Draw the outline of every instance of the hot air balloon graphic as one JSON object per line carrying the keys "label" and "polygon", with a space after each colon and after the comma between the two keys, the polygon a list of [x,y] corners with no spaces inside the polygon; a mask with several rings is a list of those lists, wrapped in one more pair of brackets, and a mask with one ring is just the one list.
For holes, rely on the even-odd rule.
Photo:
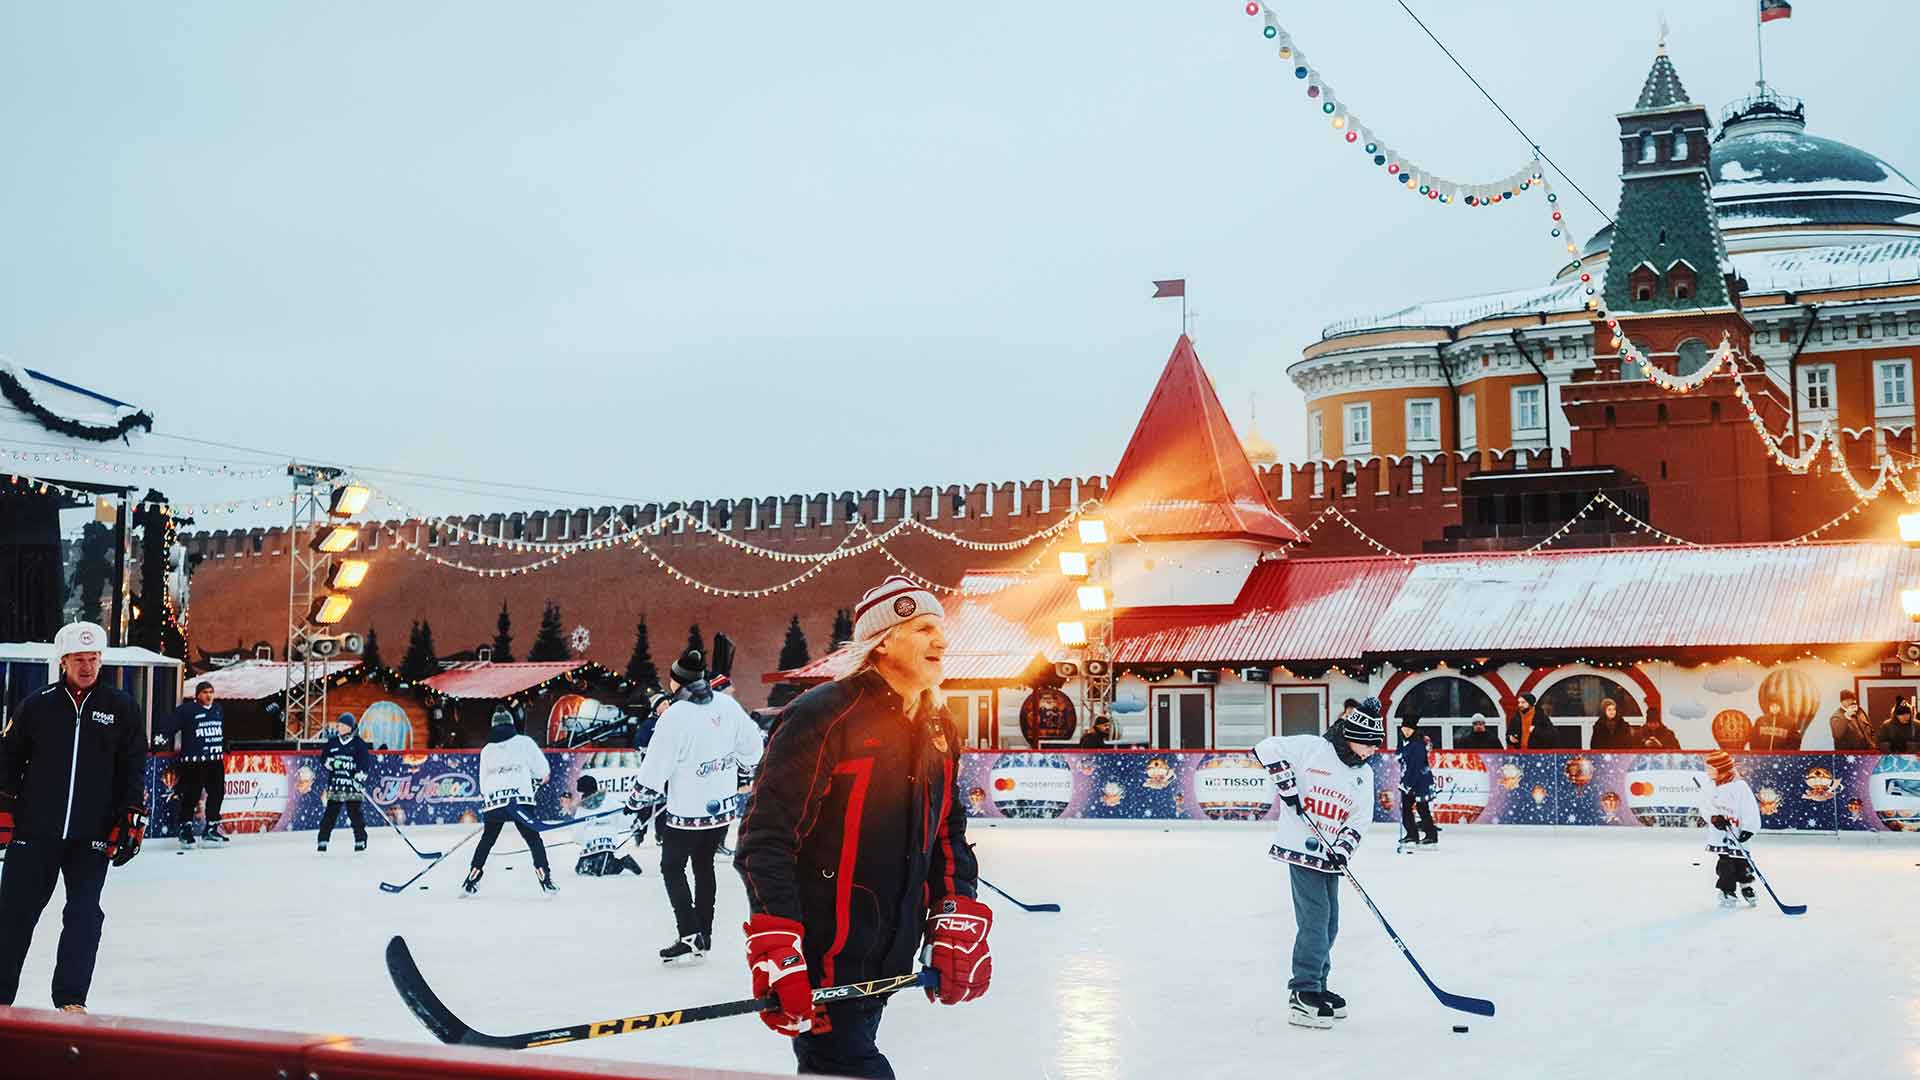
{"label": "hot air balloon graphic", "polygon": [[1722,750],[1735,751],[1745,750],[1754,725],[1746,713],[1737,709],[1723,709],[1714,716],[1712,722],[1712,733],[1716,743]]}
{"label": "hot air balloon graphic", "polygon": [[1802,735],[1818,709],[1819,695],[1813,679],[1796,668],[1779,668],[1769,673],[1758,686],[1758,698],[1761,714],[1756,720],[1749,747],[1753,750],[1798,750],[1801,745]]}

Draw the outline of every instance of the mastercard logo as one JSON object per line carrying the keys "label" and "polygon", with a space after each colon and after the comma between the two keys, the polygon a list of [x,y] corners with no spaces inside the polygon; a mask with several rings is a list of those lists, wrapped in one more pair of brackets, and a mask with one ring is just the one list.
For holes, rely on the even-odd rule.
{"label": "mastercard logo", "polygon": [[1642,797],[1649,796],[1655,793],[1654,785],[1645,781],[1632,781],[1629,786],[1629,792],[1631,796]]}
{"label": "mastercard logo", "polygon": [[994,779],[993,784],[995,790],[999,792],[1011,792],[1015,787],[1015,781],[1010,777],[1002,776]]}

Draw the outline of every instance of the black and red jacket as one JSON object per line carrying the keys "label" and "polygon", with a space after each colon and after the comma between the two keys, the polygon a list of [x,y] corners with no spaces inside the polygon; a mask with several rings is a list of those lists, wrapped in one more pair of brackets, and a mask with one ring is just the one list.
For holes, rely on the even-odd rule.
{"label": "black and red jacket", "polygon": [[752,912],[798,920],[805,928],[803,947],[815,986],[861,981],[912,971],[929,907],[948,897],[976,895],[977,866],[965,839],[965,802],[956,795],[960,744],[945,714],[910,721],[900,698],[879,674],[870,670],[813,689],[789,704],[767,749],[745,813],[735,857]]}
{"label": "black and red jacket", "polygon": [[61,680],[23,699],[0,736],[0,792],[17,796],[18,836],[25,838],[95,843],[99,848],[126,809],[146,809],[147,734],[140,707],[126,694],[102,681],[75,696]]}

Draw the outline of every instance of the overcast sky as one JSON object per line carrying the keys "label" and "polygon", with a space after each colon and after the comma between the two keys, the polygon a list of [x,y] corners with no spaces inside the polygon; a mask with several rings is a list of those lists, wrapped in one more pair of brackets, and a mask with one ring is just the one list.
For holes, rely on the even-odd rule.
{"label": "overcast sky", "polygon": [[[1188,277],[1197,346],[1238,425],[1257,392],[1263,433],[1287,456],[1303,456],[1302,403],[1283,371],[1332,319],[1547,279],[1561,260],[1536,199],[1479,211],[1408,196],[1337,137],[1237,1],[971,4],[503,3],[5,3],[0,28],[0,354],[151,408],[161,433],[487,482],[385,477],[388,487],[434,509],[486,509],[1034,478],[1109,471],[1178,332],[1178,301],[1149,301],[1152,278]],[[1652,60],[1660,3],[1409,3],[1609,214],[1618,196],[1614,112],[1630,107]],[[1353,111],[1412,159],[1459,179],[1496,179],[1527,159],[1527,146],[1391,0],[1279,5],[1287,26]],[[1810,129],[1920,170],[1920,137],[1907,90],[1920,4],[1806,0],[1766,31],[1770,82],[1807,99]],[[1755,62],[1752,0],[1669,1],[1670,51],[1688,91],[1712,111],[1751,90]],[[280,482],[173,480],[176,500],[278,493]],[[242,460],[236,452],[155,438],[142,449]],[[1582,239],[1602,222],[1564,183],[1565,204]],[[591,493],[595,499],[504,489],[502,482]]]}

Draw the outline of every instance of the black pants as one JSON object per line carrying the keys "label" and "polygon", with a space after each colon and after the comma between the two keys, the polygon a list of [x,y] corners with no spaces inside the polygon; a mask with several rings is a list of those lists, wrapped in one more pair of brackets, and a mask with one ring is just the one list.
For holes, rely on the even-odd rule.
{"label": "black pants", "polygon": [[17,839],[7,849],[4,869],[0,869],[0,1004],[13,1005],[34,929],[60,878],[64,877],[66,898],[52,984],[52,1005],[86,1004],[104,919],[99,900],[109,866],[105,855],[83,841]]}
{"label": "black pants", "polygon": [[224,793],[225,781],[224,759],[217,759],[209,761],[176,763],[176,794],[178,799],[176,821],[178,832],[185,836],[202,795],[206,798],[206,821],[209,828],[218,826]]}
{"label": "black pants", "polygon": [[337,820],[343,815],[352,829],[356,842],[363,843],[367,840],[367,830],[363,819],[360,799],[330,801],[321,822],[318,839],[323,844],[329,840]]}
{"label": "black pants", "polygon": [[1717,888],[1727,895],[1734,895],[1736,885],[1754,881],[1751,865],[1747,860],[1738,856],[1721,854],[1716,862]]}
{"label": "black pants", "polygon": [[[714,860],[727,832],[726,828],[684,829],[671,826],[663,821],[658,828],[663,844],[661,868],[665,886],[676,917],[680,937],[698,933],[711,935],[716,893]],[[686,868],[690,861],[692,865],[693,887],[690,892],[686,878]]]}
{"label": "black pants", "polygon": [[[1402,790],[1401,795],[1401,819],[1403,827],[1403,838],[1437,841],[1437,829],[1431,811],[1430,798],[1417,796]],[[1416,807],[1420,818],[1420,830],[1416,833],[1415,822]]]}
{"label": "black pants", "polygon": [[802,1034],[792,1040],[799,1073],[890,1080],[895,1075],[889,1062],[875,1045],[886,998],[849,1000],[826,1008],[832,1029],[824,1035]]}
{"label": "black pants", "polygon": [[511,821],[533,856],[534,865],[539,869],[545,869],[548,865],[545,847],[540,835],[527,820],[520,804],[485,810],[483,816],[484,825],[480,841],[471,860],[472,868],[482,868],[494,844],[505,825]]}
{"label": "black pants", "polygon": [[628,871],[638,876],[642,875],[643,871],[639,864],[629,855],[612,851],[600,851],[580,856],[576,863],[575,873],[584,876],[616,876],[623,871]]}

